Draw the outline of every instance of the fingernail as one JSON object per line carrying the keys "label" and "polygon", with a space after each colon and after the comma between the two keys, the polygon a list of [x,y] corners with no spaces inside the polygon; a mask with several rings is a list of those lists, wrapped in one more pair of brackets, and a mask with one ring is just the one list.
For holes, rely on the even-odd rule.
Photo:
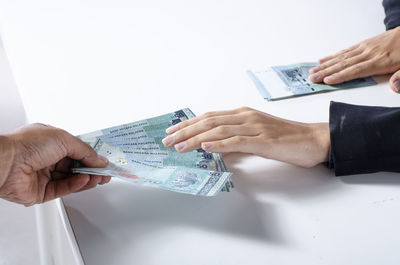
{"label": "fingernail", "polygon": [[98,158],[105,163],[109,163],[109,161],[106,157],[99,155],[98,154]]}
{"label": "fingernail", "polygon": [[166,130],[166,133],[169,134],[173,133],[178,129],[178,125],[174,125],[170,127],[169,126]]}
{"label": "fingernail", "polygon": [[212,147],[212,143],[208,142],[204,142],[203,144],[202,142],[202,149],[207,150],[211,148]]}
{"label": "fingernail", "polygon": [[327,76],[329,77],[325,77],[324,80],[325,84],[326,82],[330,82],[334,81],[334,77],[332,76]]}
{"label": "fingernail", "polygon": [[313,74],[319,71],[319,68],[318,67],[314,67],[314,68],[309,69],[309,73],[312,74]]}
{"label": "fingernail", "polygon": [[180,143],[179,143],[174,146],[176,150],[181,151],[186,147],[186,142],[182,142]]}
{"label": "fingernail", "polygon": [[398,94],[400,91],[400,80],[399,79],[395,81],[394,80],[393,86],[394,84],[394,89]]}
{"label": "fingernail", "polygon": [[162,141],[163,144],[168,147],[169,146],[171,145],[174,139],[174,136],[172,135],[168,135],[170,136],[165,137]]}

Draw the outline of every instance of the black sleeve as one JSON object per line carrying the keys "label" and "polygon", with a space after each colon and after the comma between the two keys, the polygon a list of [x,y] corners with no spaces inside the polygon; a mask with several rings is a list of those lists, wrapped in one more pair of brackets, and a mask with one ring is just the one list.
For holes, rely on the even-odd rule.
{"label": "black sleeve", "polygon": [[400,0],[383,0],[383,4],[385,12],[386,18],[385,16],[384,22],[387,30],[394,28],[400,25]]}
{"label": "black sleeve", "polygon": [[337,176],[345,175],[369,173],[384,171],[400,172],[400,108],[379,107],[367,106],[358,106],[335,102],[331,102],[330,107],[330,121],[329,119],[331,146],[329,166],[334,169]]}

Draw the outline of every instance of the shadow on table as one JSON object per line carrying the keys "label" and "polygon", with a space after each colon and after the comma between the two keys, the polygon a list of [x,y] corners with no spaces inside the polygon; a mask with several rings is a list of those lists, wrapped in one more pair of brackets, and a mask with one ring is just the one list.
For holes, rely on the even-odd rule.
{"label": "shadow on table", "polygon": [[[63,199],[82,253],[88,264],[111,264],[116,254],[110,255],[109,250],[111,245],[113,250],[124,250],[124,246],[128,244],[131,250],[136,255],[141,252],[140,245],[144,238],[151,238],[151,234],[156,234],[186,227],[213,233],[220,233],[230,236],[258,241],[264,243],[279,245],[286,245],[290,244],[280,223],[278,209],[268,199],[281,195],[299,204],[303,200],[317,200],[322,197],[327,196],[343,188],[344,183],[393,184],[400,184],[400,178],[395,174],[380,175],[376,174],[352,176],[340,178],[335,177],[333,173],[323,165],[310,169],[305,169],[281,163],[270,163],[262,161],[260,166],[250,168],[246,173],[237,166],[249,156],[241,154],[231,154],[224,159],[232,173],[235,186],[234,192],[222,193],[215,197],[206,197],[192,196],[133,185],[120,181],[114,181],[110,184],[93,190],[68,196]],[[267,199],[259,200],[259,195],[263,195]],[[197,242],[187,242],[195,245]]]}
{"label": "shadow on table", "polygon": [[[112,264],[112,257],[119,254],[110,254],[109,248],[121,250],[128,244],[132,252],[140,252],[141,238],[150,238],[153,233],[159,235],[172,229],[179,231],[185,227],[206,232],[219,233],[239,238],[249,239],[270,244],[287,244],[278,220],[275,208],[269,204],[261,204],[237,192],[222,193],[215,197],[206,197],[192,196],[137,186],[124,182],[116,181],[103,187],[65,197],[63,200],[77,240],[84,258],[88,264]],[[187,242],[196,246],[197,242]],[[161,241],[156,244],[163,244]]]}
{"label": "shadow on table", "polygon": [[316,197],[329,195],[331,193],[341,189],[342,185],[334,175],[333,171],[329,170],[326,166],[321,165],[308,169],[295,166],[283,163],[278,163],[274,162],[271,167],[270,160],[265,160],[265,166],[257,165],[256,170],[249,168],[247,172],[235,166],[250,155],[240,154],[230,154],[224,160],[230,165],[229,169],[233,174],[233,180],[238,191],[249,197],[255,196],[258,194],[277,194],[294,200],[309,199],[315,199]]}
{"label": "shadow on table", "polygon": [[[279,193],[294,199],[308,198],[323,195],[338,188],[338,181],[328,169],[322,166],[311,169],[305,169],[284,164],[274,164],[274,166],[257,167],[257,171],[251,170],[244,172],[234,166],[247,156],[240,154],[230,154],[225,160],[234,176],[235,190],[229,193],[221,193],[215,197],[206,197],[192,196],[133,185],[120,181],[115,181],[109,185],[89,191],[68,196],[63,199],[82,252],[91,259],[90,264],[103,264],[107,257],[100,253],[108,253],[107,248],[112,245],[114,249],[122,248],[128,241],[130,246],[135,246],[135,242],[141,242],[140,238],[176,227],[187,227],[241,238],[245,238],[274,245],[288,245],[289,241],[285,236],[284,229],[280,226],[278,210],[272,203],[257,201],[257,194],[272,194]],[[96,253],[90,254],[96,244]]]}
{"label": "shadow on table", "polygon": [[230,166],[230,171],[234,173],[233,178],[237,190],[249,197],[253,197],[258,194],[279,194],[294,200],[309,199],[314,199],[317,197],[329,196],[332,192],[337,192],[348,184],[361,185],[386,185],[391,186],[396,185],[400,185],[400,173],[380,172],[372,174],[364,174],[336,177],[333,170],[329,170],[326,166],[322,165],[309,169],[294,166],[287,164],[275,164],[272,167],[266,163],[266,167],[258,166],[256,171],[249,169],[248,173],[234,166],[249,156],[244,154],[231,154],[224,159]]}
{"label": "shadow on table", "polygon": [[378,172],[380,173],[368,174],[361,174],[357,175],[345,176],[340,177],[341,181],[346,184],[372,185],[388,185],[386,186],[400,185],[400,174],[398,173],[384,172]]}

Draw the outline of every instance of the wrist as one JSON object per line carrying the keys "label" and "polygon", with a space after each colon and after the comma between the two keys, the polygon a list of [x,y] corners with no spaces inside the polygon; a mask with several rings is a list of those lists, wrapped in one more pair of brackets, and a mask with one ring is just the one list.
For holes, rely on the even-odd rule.
{"label": "wrist", "polygon": [[325,162],[329,161],[330,139],[330,135],[329,124],[327,123],[315,123],[311,125],[313,138],[315,147],[316,147],[315,158],[317,164]]}
{"label": "wrist", "polygon": [[0,135],[0,189],[6,181],[8,177],[10,174],[14,158],[14,154],[15,152],[10,136],[4,135]]}

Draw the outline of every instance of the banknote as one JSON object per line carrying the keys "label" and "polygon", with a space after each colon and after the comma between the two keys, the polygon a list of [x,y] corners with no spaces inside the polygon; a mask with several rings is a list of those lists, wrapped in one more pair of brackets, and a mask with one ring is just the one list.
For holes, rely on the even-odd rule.
{"label": "banknote", "polygon": [[309,80],[309,69],[316,66],[316,63],[301,63],[297,64],[282,66],[277,66],[269,67],[264,70],[255,71],[249,70],[247,72],[263,97],[269,101],[283,99],[298,96],[343,89],[369,86],[377,84],[372,77],[362,78],[356,79],[336,85],[329,85],[322,83],[314,83]]}
{"label": "banknote", "polygon": [[213,196],[222,191],[229,191],[233,186],[231,179],[231,173],[227,172],[227,168],[220,154],[212,153],[199,149],[185,153],[179,153],[173,148],[166,148],[160,141],[167,135],[165,131],[168,127],[196,116],[188,109],[184,109],[172,113],[149,119],[113,127],[78,136],[78,137],[92,146],[96,152],[108,158],[110,162],[109,168],[85,168],[77,162],[72,172],[76,173],[95,174],[116,177],[139,184],[185,193],[197,195]]}
{"label": "banknote", "polygon": [[148,186],[184,193],[196,195],[213,196],[219,193],[230,178],[231,173],[227,172],[220,172],[181,166],[168,166],[156,165],[150,161],[147,162],[138,160],[128,154],[122,152],[118,147],[112,146],[100,140],[94,145],[94,150],[99,154],[107,157],[111,162],[107,168],[74,168],[73,173],[80,173],[102,175],[110,176],[120,178],[127,181]]}

